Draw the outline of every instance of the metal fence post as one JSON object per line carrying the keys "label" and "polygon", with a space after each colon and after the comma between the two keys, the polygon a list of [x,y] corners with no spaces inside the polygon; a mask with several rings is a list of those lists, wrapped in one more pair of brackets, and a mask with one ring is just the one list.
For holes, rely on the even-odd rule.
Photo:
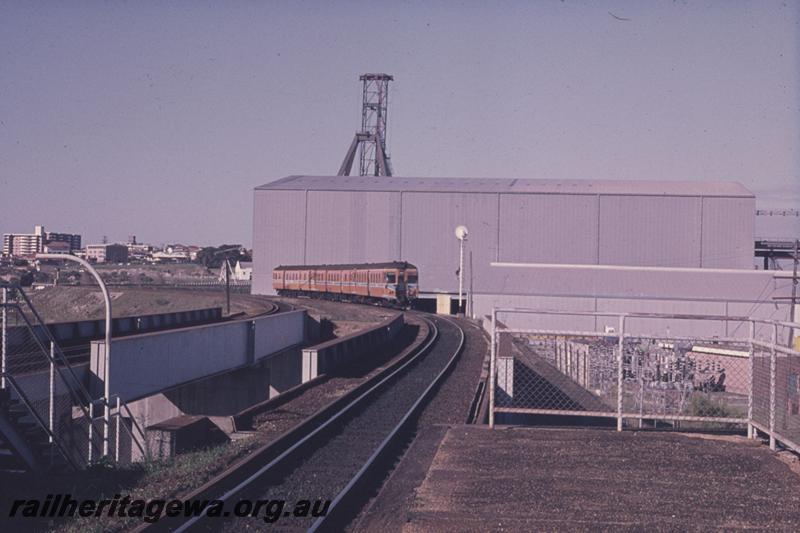
{"label": "metal fence post", "polygon": [[618,345],[618,361],[617,392],[618,396],[617,401],[617,431],[621,432],[623,428],[623,365],[624,343],[624,337],[625,315],[620,315],[619,320]]}
{"label": "metal fence post", "polygon": [[94,408],[94,403],[89,401],[89,414],[88,439],[89,443],[88,452],[88,463],[91,465],[93,457],[93,430]]}
{"label": "metal fence post", "polygon": [[0,379],[0,389],[6,389],[6,380],[5,376],[7,359],[7,310],[8,288],[4,286],[2,289],[2,336],[2,357],[1,364],[2,376]]}
{"label": "metal fence post", "polygon": [[769,416],[770,442],[770,450],[776,450],[775,427],[776,395],[776,377],[777,363],[776,348],[778,328],[778,324],[773,324],[772,341],[770,360],[770,412]]}
{"label": "metal fence post", "polygon": [[747,432],[748,438],[755,438],[756,434],[753,424],[754,389],[755,387],[755,364],[754,360],[755,354],[754,344],[755,330],[755,322],[750,319],[749,328],[749,369],[750,375],[748,397],[748,415]]}
{"label": "metal fence post", "polygon": [[54,422],[55,389],[55,373],[54,344],[51,340],[50,345],[50,362],[49,385],[49,426],[50,434],[48,438],[50,444],[53,444]]}
{"label": "metal fence post", "polygon": [[[637,362],[637,366],[639,374],[639,421],[638,425],[641,430],[643,427],[644,401],[645,392],[644,377],[645,357],[645,353],[636,353]],[[633,360],[630,365],[633,367]]]}
{"label": "metal fence post", "polygon": [[496,353],[497,349],[496,344],[496,317],[497,311],[495,307],[492,311],[490,357],[489,386],[489,427],[494,428],[495,389],[496,375]]}
{"label": "metal fence post", "polygon": [[120,406],[120,398],[118,395],[116,398],[116,408],[117,412],[116,417],[116,426],[115,430],[116,434],[115,436],[116,440],[115,445],[115,462],[119,464],[119,455],[120,435],[121,413]]}

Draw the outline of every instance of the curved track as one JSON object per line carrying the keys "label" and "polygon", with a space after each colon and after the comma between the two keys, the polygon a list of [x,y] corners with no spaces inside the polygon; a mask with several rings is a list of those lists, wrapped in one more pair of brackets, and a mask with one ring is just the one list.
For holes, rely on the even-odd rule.
{"label": "curved track", "polygon": [[417,314],[428,323],[431,333],[421,347],[399,367],[379,376],[352,399],[320,425],[300,438],[295,443],[265,465],[254,465],[252,473],[244,480],[217,498],[226,502],[226,508],[243,499],[255,500],[284,499],[289,507],[301,499],[332,500],[327,516],[317,522],[311,517],[289,517],[276,524],[268,524],[259,517],[238,518],[234,521],[200,516],[179,525],[172,521],[168,527],[180,530],[231,530],[288,528],[292,530],[324,530],[339,529],[355,515],[371,482],[379,480],[391,466],[385,459],[407,437],[417,416],[455,363],[464,346],[464,332],[458,324],[448,319]]}

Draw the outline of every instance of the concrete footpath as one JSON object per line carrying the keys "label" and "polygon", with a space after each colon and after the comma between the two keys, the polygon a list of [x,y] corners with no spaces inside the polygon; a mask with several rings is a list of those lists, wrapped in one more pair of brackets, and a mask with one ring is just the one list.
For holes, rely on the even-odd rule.
{"label": "concrete footpath", "polygon": [[451,531],[708,530],[768,529],[774,531],[800,531],[800,468],[781,459],[767,447],[739,437],[703,437],[657,432],[622,432],[599,429],[560,429],[505,427],[490,430],[485,426],[456,426],[446,432],[431,465],[406,514],[403,532]]}

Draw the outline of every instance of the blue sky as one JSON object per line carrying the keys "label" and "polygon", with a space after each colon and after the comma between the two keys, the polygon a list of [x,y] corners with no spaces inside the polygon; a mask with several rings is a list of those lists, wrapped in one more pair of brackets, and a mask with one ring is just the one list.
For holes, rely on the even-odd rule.
{"label": "blue sky", "polygon": [[[80,232],[87,242],[137,235],[140,241],[204,243],[251,242],[252,188],[288,174],[335,174],[360,120],[359,73],[376,71],[394,74],[389,113],[389,147],[396,175],[642,179],[737,180],[755,192],[762,207],[800,207],[800,2],[570,2],[4,2],[0,3],[0,232],[28,232],[36,222],[56,230]],[[778,224],[777,233],[800,233],[800,228]]]}

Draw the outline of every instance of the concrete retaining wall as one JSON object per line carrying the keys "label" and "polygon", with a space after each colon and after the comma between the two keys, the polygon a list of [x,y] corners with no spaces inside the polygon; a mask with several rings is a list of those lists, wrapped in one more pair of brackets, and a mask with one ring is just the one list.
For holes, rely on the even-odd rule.
{"label": "concrete retaining wall", "polygon": [[[306,311],[294,311],[250,320],[244,320],[126,337],[112,340],[110,371],[110,393],[119,395],[125,401],[131,401],[179,384],[252,363],[273,353],[304,341]],[[90,364],[93,394],[97,395],[100,391],[104,374],[104,341],[93,341],[91,345],[91,360]]]}
{"label": "concrete retaining wall", "polygon": [[[262,319],[254,320],[254,357],[256,361],[273,354],[288,347],[301,342],[310,337],[302,331],[305,318],[305,312],[301,311],[271,315],[268,320]],[[302,314],[303,318],[299,318]]]}
{"label": "concrete retaining wall", "polygon": [[376,348],[393,339],[404,326],[404,315],[401,313],[369,329],[323,343],[303,350],[302,361],[302,382],[307,382],[322,374],[331,373],[337,368],[350,362],[363,355],[366,351]]}
{"label": "concrete retaining wall", "polygon": [[[122,336],[155,331],[166,328],[189,327],[219,321],[222,317],[222,307],[218,307],[136,316],[118,317],[112,319],[112,336]],[[46,326],[53,338],[59,346],[67,346],[87,342],[92,339],[104,338],[105,332],[105,319],[50,323]],[[30,328],[26,326],[19,326],[9,327],[8,336],[8,347],[10,351],[21,349],[28,343],[35,342],[31,335],[35,335],[44,346],[48,346],[50,340],[42,325],[35,325]]]}

